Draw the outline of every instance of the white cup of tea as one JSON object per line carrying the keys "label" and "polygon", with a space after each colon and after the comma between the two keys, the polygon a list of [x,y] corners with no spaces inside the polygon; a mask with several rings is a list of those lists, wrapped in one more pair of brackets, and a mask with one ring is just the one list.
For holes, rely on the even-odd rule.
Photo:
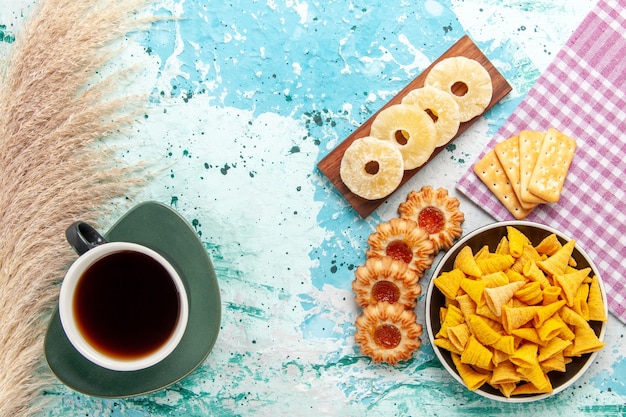
{"label": "white cup of tea", "polygon": [[189,310],[188,300],[183,281],[173,266],[160,254],[145,246],[128,242],[107,242],[95,229],[83,222],[75,222],[65,232],[69,243],[80,256],[69,268],[62,283],[59,300],[59,313],[62,326],[70,342],[79,353],[90,361],[102,367],[116,371],[136,371],[158,364],[174,351],[182,339],[187,325]]}

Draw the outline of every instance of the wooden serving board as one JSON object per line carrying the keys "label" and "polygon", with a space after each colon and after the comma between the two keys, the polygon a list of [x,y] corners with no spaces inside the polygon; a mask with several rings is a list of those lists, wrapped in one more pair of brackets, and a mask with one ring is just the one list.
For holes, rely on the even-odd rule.
{"label": "wooden serving board", "polygon": [[[377,112],[359,127],[317,164],[319,168],[343,195],[356,211],[364,218],[370,215],[387,197],[376,200],[367,200],[352,193],[342,181],[339,173],[341,160],[345,151],[350,145],[355,140],[369,135],[371,124],[381,110],[395,104],[400,104],[407,93],[414,89],[423,87],[425,77],[433,66],[442,59],[457,56],[464,56],[476,60],[484,66],[491,76],[493,87],[493,93],[491,101],[485,111],[489,109],[509,93],[512,88],[499,72],[468,36],[464,36],[412,81]],[[479,115],[469,121],[461,123],[457,134],[447,143],[435,149],[428,162],[432,159],[450,143],[470,127],[482,115]],[[406,171],[400,185],[406,182],[422,168],[425,164],[417,168]]]}

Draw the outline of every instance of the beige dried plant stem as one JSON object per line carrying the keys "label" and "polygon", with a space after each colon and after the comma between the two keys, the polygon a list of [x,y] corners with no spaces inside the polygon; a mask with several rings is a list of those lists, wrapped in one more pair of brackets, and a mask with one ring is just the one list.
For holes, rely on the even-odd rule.
{"label": "beige dried plant stem", "polygon": [[139,176],[137,169],[114,163],[105,147],[96,145],[99,140],[126,135],[146,102],[145,97],[126,94],[124,88],[134,70],[109,71],[108,77],[98,73],[121,51],[127,34],[145,28],[150,19],[146,14],[147,0],[43,0],[17,33],[7,66],[0,73],[0,416],[32,416],[42,404],[43,390],[55,381],[45,363],[43,345],[47,321],[57,301],[60,280],[73,255],[64,239],[64,230],[71,221],[79,218],[94,222],[111,206],[110,201],[131,191]]}

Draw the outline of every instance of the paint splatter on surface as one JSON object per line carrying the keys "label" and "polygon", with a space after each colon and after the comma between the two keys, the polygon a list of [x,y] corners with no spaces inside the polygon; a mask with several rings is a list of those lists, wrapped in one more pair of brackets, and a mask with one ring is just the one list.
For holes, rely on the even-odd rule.
{"label": "paint splatter on surface", "polygon": [[13,32],[6,27],[8,26],[0,24],[0,42],[13,43],[15,40],[15,36]]}
{"label": "paint splatter on surface", "polygon": [[[533,415],[544,412],[563,415],[623,415],[626,391],[620,376],[624,369],[623,325],[611,323],[606,349],[576,387],[542,403],[519,405],[495,404],[466,391],[445,373],[427,340],[412,360],[396,367],[373,364],[359,353],[353,341],[354,321],[358,314],[351,289],[354,269],[363,262],[367,238],[379,221],[395,216],[397,207],[410,190],[428,184],[454,190],[455,181],[509,115],[593,3],[543,0],[510,3],[491,0],[431,0],[414,3],[272,1],[240,3],[191,0],[166,0],[154,4],[154,14],[178,18],[155,24],[148,33],[137,36],[127,58],[141,56],[153,64],[135,88],[151,92],[151,109],[137,124],[136,136],[118,146],[121,159],[131,164],[142,160],[150,165],[155,174],[136,201],[125,201],[126,208],[147,198],[169,204],[189,220],[212,258],[220,284],[224,318],[218,342],[204,364],[183,381],[154,394],[123,400],[103,400],[78,394],[60,385],[47,393],[51,403],[41,416],[193,416],[322,415],[420,415],[422,409],[433,415]],[[334,147],[465,33],[470,35],[515,88],[513,92],[394,195],[370,217],[362,221],[314,166]],[[465,230],[471,230],[492,220],[460,195],[466,216]],[[424,299],[420,299],[416,312],[422,317]],[[0,22],[9,28],[9,16]]]}

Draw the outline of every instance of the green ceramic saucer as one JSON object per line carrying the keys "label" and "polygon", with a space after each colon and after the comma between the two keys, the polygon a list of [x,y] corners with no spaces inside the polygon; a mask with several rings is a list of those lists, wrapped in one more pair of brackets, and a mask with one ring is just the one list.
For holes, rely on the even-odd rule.
{"label": "green ceramic saucer", "polygon": [[218,336],[221,320],[221,305],[219,287],[211,261],[197,235],[185,219],[165,205],[154,202],[146,202],[135,207],[117,222],[105,236],[108,241],[129,241],[152,248],[168,259],[177,270],[185,283],[189,299],[189,318],[187,327],[180,345],[162,362],[149,368],[137,371],[123,372],[107,370],[85,359],[72,347],[62,328],[57,310],[52,318],[45,338],[45,355],[50,368],[60,381],[76,391],[93,396],[111,398],[120,398],[144,394],[165,388],[188,375],[204,361],[210,352]]}

